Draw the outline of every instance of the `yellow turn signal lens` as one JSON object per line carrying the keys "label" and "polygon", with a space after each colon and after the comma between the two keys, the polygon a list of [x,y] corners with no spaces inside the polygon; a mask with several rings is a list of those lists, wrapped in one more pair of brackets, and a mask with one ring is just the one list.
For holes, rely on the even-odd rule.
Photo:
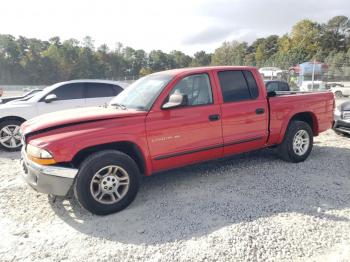
{"label": "yellow turn signal lens", "polygon": [[57,162],[53,159],[42,159],[38,158],[28,155],[28,158],[32,161],[38,164],[43,165],[51,165],[56,163]]}

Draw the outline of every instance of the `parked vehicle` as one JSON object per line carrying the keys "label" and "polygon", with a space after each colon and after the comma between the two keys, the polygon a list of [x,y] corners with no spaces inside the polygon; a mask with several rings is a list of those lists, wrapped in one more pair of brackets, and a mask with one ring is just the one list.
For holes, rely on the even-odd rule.
{"label": "parked vehicle", "polygon": [[337,85],[337,86],[330,87],[332,88],[330,89],[334,94],[336,98],[340,98],[350,96],[350,86],[341,86]]}
{"label": "parked vehicle", "polygon": [[23,122],[36,116],[46,113],[66,109],[90,106],[98,106],[109,102],[114,97],[122,91],[124,85],[118,82],[101,80],[74,80],[70,81],[58,83],[46,88],[42,91],[35,94],[27,99],[23,99],[6,103],[7,104],[0,105],[0,148],[9,151],[15,151],[20,149],[21,145],[20,134],[19,135],[20,126]]}
{"label": "parked vehicle", "polygon": [[272,79],[277,78],[281,78],[283,72],[280,68],[276,67],[262,67],[264,68],[260,68],[259,71],[262,77],[265,78]]}
{"label": "parked vehicle", "polygon": [[341,87],[344,87],[344,84],[341,82],[326,82],[326,87],[329,89],[335,87],[339,87],[337,86]]}
{"label": "parked vehicle", "polygon": [[31,90],[25,93],[24,95],[20,96],[8,97],[0,98],[0,104],[8,103],[8,102],[12,101],[21,100],[25,100],[31,97],[35,94],[43,90],[41,89],[35,89]]}
{"label": "parked vehicle", "polygon": [[303,81],[300,87],[299,88],[300,91],[323,91],[327,90],[326,87],[325,83],[322,81]]}
{"label": "parked vehicle", "polygon": [[268,80],[270,81],[265,81],[265,85],[267,90],[267,92],[274,91],[291,91],[290,87],[288,83],[284,81],[274,80]]}
{"label": "parked vehicle", "polygon": [[333,128],[336,133],[341,134],[346,134],[350,135],[350,101],[345,101],[347,102],[344,102],[338,106],[336,108],[334,115],[334,124]]}
{"label": "parked vehicle", "polygon": [[22,159],[23,175],[28,184],[38,191],[49,194],[64,196],[72,189],[81,205],[92,213],[101,215],[120,211],[129,205],[137,194],[141,176],[147,176],[165,170],[248,151],[269,147],[276,147],[280,157],[289,162],[302,162],[309,156],[313,146],[313,137],[332,127],[333,122],[334,98],[331,92],[281,95],[268,98],[265,86],[257,69],[253,67],[227,67],[186,68],[161,72],[147,76],[137,81],[110,102],[109,107],[89,108],[63,111],[44,115],[25,122],[20,128],[24,145],[22,149]]}

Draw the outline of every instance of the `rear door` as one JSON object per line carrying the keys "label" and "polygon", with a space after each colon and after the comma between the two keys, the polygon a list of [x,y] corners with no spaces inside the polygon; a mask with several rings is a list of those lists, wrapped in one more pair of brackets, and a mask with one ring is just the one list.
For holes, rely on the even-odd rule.
{"label": "rear door", "polygon": [[69,84],[65,84],[56,88],[48,94],[55,94],[58,99],[49,103],[45,102],[45,98],[47,95],[41,99],[38,103],[38,113],[41,114],[67,109],[77,108],[85,106],[84,87],[84,83],[71,83]]}
{"label": "rear door", "polygon": [[224,145],[224,154],[227,155],[234,153],[247,151],[263,147],[267,138],[268,132],[268,110],[267,101],[263,94],[259,90],[258,86],[251,71],[247,70],[228,70],[224,71],[218,71],[216,74],[218,87],[220,85],[222,103],[221,107],[222,115],[222,125]]}
{"label": "rear door", "polygon": [[109,101],[123,90],[122,88],[116,85],[109,84],[105,83],[96,83],[90,82],[92,83],[87,83],[85,84],[86,92],[86,106],[99,106],[104,105],[104,104],[109,102]]}
{"label": "rear door", "polygon": [[[210,159],[221,157],[223,150],[220,110],[220,106],[217,102],[217,94],[210,79],[209,73],[199,73],[185,76],[177,81],[171,90],[167,90],[169,96],[156,104],[146,118],[146,126],[147,138],[153,165],[154,171],[158,171]],[[180,93],[187,97],[188,105],[176,108],[162,109],[161,105],[165,103],[171,93]]]}

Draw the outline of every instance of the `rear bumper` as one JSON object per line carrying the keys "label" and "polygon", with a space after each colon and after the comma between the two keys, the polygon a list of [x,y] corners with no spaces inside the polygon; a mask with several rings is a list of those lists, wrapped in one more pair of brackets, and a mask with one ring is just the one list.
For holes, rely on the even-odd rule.
{"label": "rear bumper", "polygon": [[342,120],[339,119],[335,120],[334,124],[333,129],[338,132],[350,134],[350,120]]}
{"label": "rear bumper", "polygon": [[69,168],[54,166],[48,166],[40,165],[28,159],[24,150],[22,150],[21,155],[21,159],[22,175],[26,182],[35,190],[42,193],[50,194],[60,196],[66,196],[68,192],[72,186],[76,175],[77,175],[78,171],[77,169]]}

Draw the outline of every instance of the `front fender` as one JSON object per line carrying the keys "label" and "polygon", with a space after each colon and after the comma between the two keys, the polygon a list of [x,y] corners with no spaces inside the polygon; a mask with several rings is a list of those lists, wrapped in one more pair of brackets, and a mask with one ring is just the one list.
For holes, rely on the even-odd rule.
{"label": "front fender", "polygon": [[119,142],[129,142],[135,144],[140,150],[143,155],[145,162],[147,171],[151,172],[150,157],[147,142],[145,130],[144,116],[121,119],[113,119],[95,122],[86,123],[55,129],[44,133],[40,133],[29,137],[28,142],[35,146],[46,149],[51,152],[57,162],[71,162],[76,154],[82,150],[90,147]]}

